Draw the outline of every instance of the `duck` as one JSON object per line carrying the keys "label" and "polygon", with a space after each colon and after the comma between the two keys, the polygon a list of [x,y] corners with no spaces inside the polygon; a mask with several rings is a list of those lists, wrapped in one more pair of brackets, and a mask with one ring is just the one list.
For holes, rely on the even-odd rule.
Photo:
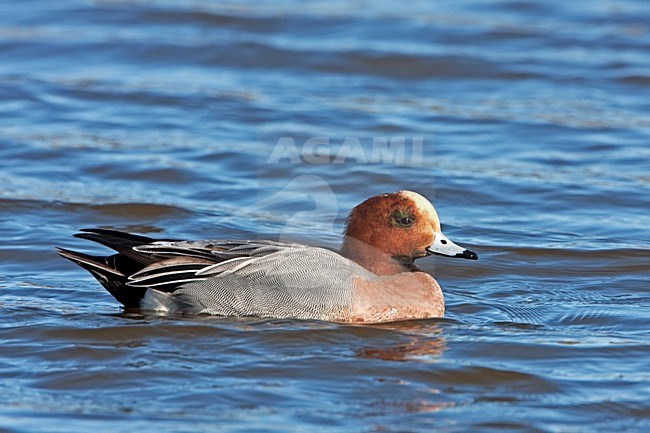
{"label": "duck", "polygon": [[422,319],[443,318],[445,310],[442,289],[433,276],[416,267],[415,260],[436,254],[444,256],[474,260],[478,259],[477,253],[455,244],[442,233],[439,217],[432,203],[417,192],[403,190],[370,197],[352,209],[346,220],[341,247],[337,250],[296,243],[270,240],[187,240],[157,239],[110,229],[97,228],[83,229],[73,236],[101,244],[116,252],[108,256],[92,255],[58,247],[58,254],[85,269],[127,310],[136,309],[172,315],[211,315],[215,316],[313,320],[341,323],[357,323],[370,324]]}

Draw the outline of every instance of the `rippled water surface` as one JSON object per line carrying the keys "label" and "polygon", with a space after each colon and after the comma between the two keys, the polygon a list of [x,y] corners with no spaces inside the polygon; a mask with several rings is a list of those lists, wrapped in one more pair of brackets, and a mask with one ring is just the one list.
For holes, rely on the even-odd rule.
{"label": "rippled water surface", "polygon": [[[643,1],[422,1],[400,5],[385,1],[264,2],[157,1],[0,1],[0,432],[258,431],[470,432],[650,432],[649,275],[650,271],[650,3]],[[86,272],[55,256],[53,245],[100,251],[71,236],[78,228],[100,226],[171,238],[271,238],[336,247],[348,209],[373,194],[407,188],[418,191],[435,202],[448,237],[480,254],[478,262],[429,257],[418,262],[442,284],[447,302],[446,319],[376,326],[352,326],[285,320],[159,317],[125,312]]]}

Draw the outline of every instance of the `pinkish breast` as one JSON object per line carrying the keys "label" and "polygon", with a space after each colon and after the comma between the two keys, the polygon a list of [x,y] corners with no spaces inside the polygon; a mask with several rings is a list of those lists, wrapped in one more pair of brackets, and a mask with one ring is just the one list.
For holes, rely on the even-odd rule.
{"label": "pinkish breast", "polygon": [[376,323],[429,318],[440,318],[444,316],[444,300],[441,288],[432,276],[423,272],[406,272],[398,274],[383,276],[370,280],[359,277],[354,279],[353,303],[349,317],[343,318],[345,322],[362,323]]}

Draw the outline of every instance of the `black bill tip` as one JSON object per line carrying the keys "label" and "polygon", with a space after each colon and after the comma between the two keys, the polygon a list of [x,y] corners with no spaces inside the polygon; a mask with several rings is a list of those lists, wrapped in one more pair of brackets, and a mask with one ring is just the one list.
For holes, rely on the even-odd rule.
{"label": "black bill tip", "polygon": [[461,253],[457,253],[454,257],[467,259],[474,260],[478,260],[478,254],[474,252],[469,250],[465,250]]}

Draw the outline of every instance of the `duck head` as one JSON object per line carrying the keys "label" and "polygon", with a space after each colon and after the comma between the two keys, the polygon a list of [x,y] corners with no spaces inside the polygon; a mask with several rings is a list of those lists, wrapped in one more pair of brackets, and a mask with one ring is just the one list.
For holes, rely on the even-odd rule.
{"label": "duck head", "polygon": [[348,216],[341,253],[345,256],[377,274],[384,275],[417,269],[413,263],[415,259],[434,254],[474,260],[478,258],[477,254],[454,243],[442,233],[439,218],[432,204],[424,197],[414,192],[402,190],[398,192],[383,194],[369,198],[354,208]]}

